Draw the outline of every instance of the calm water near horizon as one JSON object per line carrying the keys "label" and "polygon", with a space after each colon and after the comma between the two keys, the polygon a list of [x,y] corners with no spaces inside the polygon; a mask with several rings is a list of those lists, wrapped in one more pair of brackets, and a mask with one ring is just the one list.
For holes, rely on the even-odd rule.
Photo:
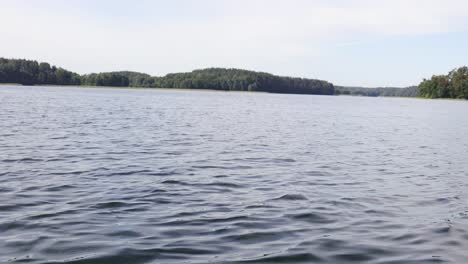
{"label": "calm water near horizon", "polygon": [[468,263],[468,102],[395,98],[378,98],[156,90],[2,86],[0,93],[0,263],[73,263],[77,264],[146,263],[391,263]]}

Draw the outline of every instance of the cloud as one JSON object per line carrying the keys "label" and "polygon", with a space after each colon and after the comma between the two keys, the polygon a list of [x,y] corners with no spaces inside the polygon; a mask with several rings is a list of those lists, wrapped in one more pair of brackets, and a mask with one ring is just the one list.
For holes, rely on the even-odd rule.
{"label": "cloud", "polygon": [[[87,72],[126,69],[145,71],[156,74],[213,66],[237,67],[268,70],[270,64],[280,64],[297,59],[320,60],[328,47],[340,47],[359,44],[379,37],[410,36],[462,31],[468,29],[468,0],[318,0],[190,0],[156,1],[0,1],[2,5],[0,34],[7,40],[0,43],[0,55],[10,57],[25,57],[49,61],[83,73]],[[289,73],[289,69],[277,67],[278,71]]]}

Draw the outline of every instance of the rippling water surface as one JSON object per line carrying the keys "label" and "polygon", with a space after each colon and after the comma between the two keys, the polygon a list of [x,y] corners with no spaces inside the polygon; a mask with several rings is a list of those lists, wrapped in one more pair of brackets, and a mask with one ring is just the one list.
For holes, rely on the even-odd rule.
{"label": "rippling water surface", "polygon": [[24,87],[0,87],[0,263],[312,263],[468,263],[468,102],[432,100],[314,96],[184,91]]}

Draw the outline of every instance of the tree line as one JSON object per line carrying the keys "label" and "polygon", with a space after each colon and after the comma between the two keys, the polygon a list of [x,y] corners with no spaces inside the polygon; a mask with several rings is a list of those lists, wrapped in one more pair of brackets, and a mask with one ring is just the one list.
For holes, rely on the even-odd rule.
{"label": "tree line", "polygon": [[376,97],[382,96],[387,97],[414,97],[418,96],[418,86],[412,86],[404,88],[386,87],[371,88],[357,87],[350,87],[336,86],[335,93],[337,95],[365,96]]}
{"label": "tree line", "polygon": [[17,83],[25,85],[45,84],[60,85],[108,86],[129,87],[170,88],[205,89],[231,91],[258,91],[276,93],[313,94],[333,95],[335,91],[334,85],[326,81],[311,79],[286,77],[278,76],[267,73],[236,69],[215,68],[211,68],[182,73],[174,73],[159,77],[152,76],[142,73],[127,71],[100,73],[96,73],[81,75],[45,63],[29,60],[0,58],[0,83]]}
{"label": "tree line", "polygon": [[79,85],[81,82],[81,76],[75,73],[66,70],[62,68],[58,68],[47,63],[28,60],[16,59],[10,59],[0,58],[0,83],[17,83],[25,85],[43,84],[74,85]]}
{"label": "tree line", "polygon": [[261,72],[250,71],[237,69],[213,68],[209,68],[185,73],[175,73],[160,77],[143,76],[139,75],[129,76],[131,85],[137,87],[175,88],[202,89],[206,89],[230,91],[258,91],[276,93],[311,94],[319,94],[330,95],[334,94],[334,85],[328,82],[319,80],[301,78],[283,77]]}
{"label": "tree line", "polygon": [[182,73],[174,73],[159,77],[137,72],[125,71],[98,73],[94,73],[82,75],[46,63],[32,60],[0,58],[0,83],[16,83],[26,85],[72,85],[162,88],[207,89],[229,91],[256,91],[278,93],[335,95],[376,96],[420,97],[429,98],[455,98],[468,99],[468,67],[461,67],[453,70],[446,75],[435,75],[430,79],[424,79],[419,85],[405,88],[371,88],[335,86],[328,82],[320,80],[277,76],[272,74],[238,69],[211,68]]}
{"label": "tree line", "polygon": [[463,67],[457,68],[451,71],[446,75],[435,75],[430,79],[425,79],[420,83],[418,92],[420,97],[431,98],[447,98],[468,99],[468,67]]}

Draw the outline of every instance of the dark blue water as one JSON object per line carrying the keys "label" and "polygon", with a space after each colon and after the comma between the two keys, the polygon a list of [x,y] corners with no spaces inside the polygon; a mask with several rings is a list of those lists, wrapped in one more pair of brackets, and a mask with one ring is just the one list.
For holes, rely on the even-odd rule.
{"label": "dark blue water", "polygon": [[19,87],[0,87],[0,263],[277,263],[468,263],[468,102],[435,100],[313,96],[242,93],[106,89]]}

